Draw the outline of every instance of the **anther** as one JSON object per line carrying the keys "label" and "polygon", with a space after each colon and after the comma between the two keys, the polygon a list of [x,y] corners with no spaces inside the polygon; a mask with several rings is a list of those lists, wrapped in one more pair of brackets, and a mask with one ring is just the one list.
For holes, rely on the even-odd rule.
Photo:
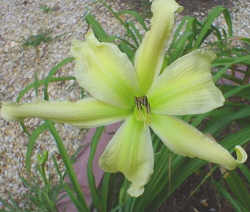
{"label": "anther", "polygon": [[143,110],[143,106],[145,108],[147,113],[150,113],[151,112],[150,105],[148,101],[147,96],[143,96],[139,97],[135,97],[135,101],[137,109],[139,110]]}

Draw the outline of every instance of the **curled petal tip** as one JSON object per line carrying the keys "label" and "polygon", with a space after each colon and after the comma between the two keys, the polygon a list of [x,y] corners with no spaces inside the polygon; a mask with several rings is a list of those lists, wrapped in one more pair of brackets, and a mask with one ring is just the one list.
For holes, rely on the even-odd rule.
{"label": "curled petal tip", "polygon": [[237,157],[237,162],[240,164],[245,163],[248,157],[246,152],[245,151],[241,146],[237,145],[236,147],[235,145],[235,149],[234,147]]}
{"label": "curled petal tip", "polygon": [[237,145],[234,149],[236,153],[236,158],[235,160],[232,156],[231,160],[228,161],[229,163],[223,166],[223,165],[221,166],[227,169],[228,170],[233,170],[239,166],[241,164],[245,163],[247,159],[247,157],[248,157],[246,152],[245,151],[241,146]]}

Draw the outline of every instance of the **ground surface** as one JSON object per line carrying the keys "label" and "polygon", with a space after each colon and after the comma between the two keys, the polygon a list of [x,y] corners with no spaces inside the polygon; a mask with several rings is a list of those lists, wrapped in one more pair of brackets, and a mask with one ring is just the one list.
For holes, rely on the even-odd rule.
{"label": "ground surface", "polygon": [[[122,34],[120,27],[116,20],[99,4],[95,4],[90,0],[67,0],[63,1],[57,0],[2,0],[0,3],[0,101],[15,101],[18,94],[26,85],[34,80],[34,73],[37,72],[38,78],[41,79],[46,76],[50,69],[59,62],[70,55],[70,47],[72,38],[83,39],[85,33],[87,29],[87,25],[83,20],[84,15],[89,11],[96,15],[98,19],[103,25],[105,29],[111,33]],[[13,193],[15,198],[20,198],[21,194],[25,191],[18,176],[24,172],[24,158],[26,150],[27,138],[22,131],[16,122],[7,122],[0,118],[0,197],[6,199],[8,191]],[[205,16],[208,9],[217,5],[223,5],[229,8],[233,15],[233,21],[236,35],[245,36],[250,36],[250,2],[247,0],[234,1],[230,0],[179,0],[180,4],[184,5],[185,9],[183,14],[199,16]],[[84,132],[68,125],[56,125],[70,153],[73,153],[83,142]],[[51,99],[59,99],[74,100],[79,98],[79,87],[70,81],[66,83],[56,83],[48,88],[51,95]],[[110,1],[111,5],[116,9],[122,8],[135,9],[146,14],[149,12],[148,4],[141,0],[136,1],[130,0]],[[32,35],[36,35],[42,32],[48,33],[52,40],[50,43],[43,43],[36,48],[30,47],[23,48],[23,43]],[[57,151],[52,138],[50,138],[48,134],[44,133],[40,138],[36,146],[36,152],[40,152],[44,149],[50,149],[50,154]],[[68,65],[63,69],[59,75],[73,75],[73,65]],[[36,118],[26,122],[31,130],[34,126],[40,122]],[[30,92],[25,98],[25,102],[36,99],[35,92]],[[42,9],[44,5],[52,9],[48,14]],[[218,24],[223,24],[223,19],[219,19]],[[54,172],[52,168],[49,165],[52,174]],[[60,36],[56,39],[52,39],[58,36]]]}

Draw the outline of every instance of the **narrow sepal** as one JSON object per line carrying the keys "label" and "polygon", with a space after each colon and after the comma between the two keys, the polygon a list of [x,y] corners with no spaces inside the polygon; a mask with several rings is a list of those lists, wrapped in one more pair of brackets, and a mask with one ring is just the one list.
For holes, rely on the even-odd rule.
{"label": "narrow sepal", "polygon": [[182,10],[182,7],[175,2],[175,0],[153,0],[151,10],[152,10],[153,16],[151,20],[151,29],[146,33],[142,42],[139,48],[136,53],[135,62],[136,69],[139,81],[141,91],[144,95],[148,91],[154,79],[160,72],[163,61],[165,48],[173,28],[175,16],[175,12],[178,12]]}
{"label": "narrow sepal", "polygon": [[177,118],[165,115],[152,115],[152,119],[151,126],[154,131],[161,139],[166,146],[172,151],[177,154],[194,158],[194,157],[214,163],[218,164],[225,168],[229,170],[235,169],[238,165],[245,162],[247,158],[247,155],[243,148],[236,146],[235,148],[237,155],[237,160],[222,146],[209,136],[203,134],[192,126]]}
{"label": "narrow sepal", "polygon": [[49,102],[45,101],[39,101],[32,103],[19,104],[11,103],[3,103],[1,110],[1,115],[4,119],[9,120],[21,120],[25,118],[34,117],[45,119],[49,119],[57,122],[64,123],[68,123],[76,126],[83,127],[95,127],[104,125],[120,121],[126,118],[130,112],[130,111],[106,104],[93,98],[86,98],[77,102],[61,101],[53,101]]}

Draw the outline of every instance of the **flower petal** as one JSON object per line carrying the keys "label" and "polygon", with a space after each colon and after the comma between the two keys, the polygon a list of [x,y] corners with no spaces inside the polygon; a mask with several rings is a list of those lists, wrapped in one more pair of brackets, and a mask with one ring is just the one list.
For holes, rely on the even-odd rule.
{"label": "flower petal", "polygon": [[68,123],[76,126],[83,127],[95,127],[104,125],[120,121],[127,117],[131,112],[127,110],[112,106],[94,99],[95,98],[86,98],[76,102],[61,101],[49,102],[44,101],[40,102],[23,104],[3,103],[1,110],[1,115],[4,119],[9,120],[19,120],[30,117],[38,117],[44,119],[48,119],[53,120],[57,122],[64,123]]}
{"label": "flower petal", "polygon": [[130,116],[122,125],[116,133],[106,148],[99,161],[100,166],[104,171],[109,172],[122,172],[125,176],[131,183],[128,193],[132,196],[136,197],[142,194],[144,190],[144,186],[148,181],[153,171],[153,165],[154,161],[153,156],[153,151],[149,129],[143,122],[138,122],[134,116]]}
{"label": "flower petal", "polygon": [[179,119],[170,116],[162,115],[152,115],[152,121],[151,126],[155,133],[160,137],[163,142],[169,149],[177,154],[190,157],[196,157],[200,159],[219,164],[225,168],[231,170],[235,168],[240,164],[245,162],[247,158],[247,154],[241,147],[237,146],[235,147],[237,155],[237,160],[234,159],[229,152],[218,143],[209,137],[203,134],[195,128]]}
{"label": "flower petal", "polygon": [[144,38],[139,48],[136,53],[135,62],[136,69],[139,80],[140,88],[145,95],[152,83],[155,77],[159,74],[163,61],[164,56],[164,52],[167,42],[172,30],[174,23],[175,11],[181,11],[182,7],[175,2],[175,0],[154,0],[151,8],[153,15],[151,22],[151,29],[146,33]]}
{"label": "flower petal", "polygon": [[215,85],[213,81],[210,69],[211,69],[211,63],[215,56],[211,51],[196,50],[180,58],[164,70],[164,71],[154,83],[148,94],[148,96],[151,106],[153,112],[161,114],[175,115],[198,114],[207,112],[223,105],[225,100],[222,93]]}
{"label": "flower petal", "polygon": [[115,105],[121,107],[130,107],[134,102],[134,97],[138,88],[136,74],[133,67],[128,58],[125,54],[120,51],[116,45],[109,43],[100,42],[95,38],[94,34],[90,31],[87,35],[85,41],[73,41],[72,46],[72,53],[76,60],[75,71],[75,75],[77,79],[80,86],[87,90],[92,96],[98,99],[107,103]]}

